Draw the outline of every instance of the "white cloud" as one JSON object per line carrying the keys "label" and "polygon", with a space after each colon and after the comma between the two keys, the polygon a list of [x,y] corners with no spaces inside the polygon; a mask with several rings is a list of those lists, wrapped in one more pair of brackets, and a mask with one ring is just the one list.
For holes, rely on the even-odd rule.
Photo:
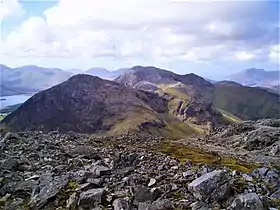
{"label": "white cloud", "polygon": [[[264,42],[255,47],[246,42],[246,36],[252,35],[245,31],[249,27],[239,26],[242,21],[242,17],[254,19],[250,15],[254,14],[246,9],[260,8],[257,6],[246,7],[242,4],[209,1],[205,7],[205,2],[173,2],[169,0],[86,0],[60,0],[56,5],[46,10],[43,17],[31,17],[9,34],[3,44],[3,55],[11,57],[44,57],[95,58],[109,57],[126,60],[132,60],[140,57],[150,62],[171,60],[192,61],[207,61],[213,59],[220,59],[224,57],[231,57],[233,52],[236,59],[244,61],[254,59],[255,55],[248,52],[253,52],[255,48],[266,47]],[[238,20],[234,19],[238,13]],[[16,0],[4,0],[10,2]]]}
{"label": "white cloud", "polygon": [[238,60],[243,61],[247,61],[252,59],[256,56],[254,54],[244,51],[240,51],[242,52],[236,52],[234,55],[234,57]]}
{"label": "white cloud", "polygon": [[280,64],[280,45],[275,45],[271,47],[270,50],[269,57],[272,61],[277,63]]}
{"label": "white cloud", "polygon": [[24,11],[21,6],[18,0],[4,0],[0,1],[0,22],[9,17],[14,16],[18,16],[24,14]]}

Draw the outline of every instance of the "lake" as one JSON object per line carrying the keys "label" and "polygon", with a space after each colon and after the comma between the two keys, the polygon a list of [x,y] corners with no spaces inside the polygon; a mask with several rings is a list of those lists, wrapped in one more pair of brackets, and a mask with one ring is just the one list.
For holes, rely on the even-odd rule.
{"label": "lake", "polygon": [[19,95],[5,96],[1,96],[0,99],[0,109],[2,109],[8,106],[17,104],[22,103],[23,103],[29,99],[29,98],[33,96],[32,94],[27,94],[29,95]]}

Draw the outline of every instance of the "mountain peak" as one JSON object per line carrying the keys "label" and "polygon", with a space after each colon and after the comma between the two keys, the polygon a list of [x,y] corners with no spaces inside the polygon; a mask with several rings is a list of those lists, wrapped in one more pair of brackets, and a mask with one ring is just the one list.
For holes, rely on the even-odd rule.
{"label": "mountain peak", "polygon": [[244,72],[250,75],[253,74],[259,74],[267,72],[263,69],[252,68],[250,69],[244,70]]}

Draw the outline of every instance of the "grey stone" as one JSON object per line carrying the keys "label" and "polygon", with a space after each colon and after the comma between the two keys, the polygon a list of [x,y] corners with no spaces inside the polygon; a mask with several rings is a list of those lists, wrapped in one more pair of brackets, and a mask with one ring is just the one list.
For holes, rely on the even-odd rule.
{"label": "grey stone", "polygon": [[211,208],[206,204],[200,201],[198,201],[196,202],[191,204],[190,207],[192,207],[192,210],[211,210]]}
{"label": "grey stone", "polygon": [[129,208],[129,204],[127,200],[120,198],[113,201],[113,206],[114,210],[128,210]]}
{"label": "grey stone", "polygon": [[136,202],[136,203],[143,202],[141,203],[145,202],[150,201],[152,196],[151,195],[150,191],[147,187],[141,186],[136,186],[134,189],[135,193],[134,194],[134,198]]}
{"label": "grey stone", "polygon": [[42,176],[39,181],[40,181],[39,188],[36,189],[37,193],[31,198],[30,205],[33,206],[40,207],[44,205],[47,201],[57,195],[58,192],[67,185],[68,181],[68,177],[69,176],[65,175],[59,177],[55,177],[53,178],[51,174],[46,174]]}
{"label": "grey stone", "polygon": [[230,186],[229,185],[228,174],[225,172],[221,170],[218,170],[207,173],[196,179],[187,186],[189,190],[197,199],[202,200],[208,203],[209,202],[217,201],[224,198],[227,194],[229,190]]}
{"label": "grey stone", "polygon": [[77,209],[78,201],[78,197],[76,192],[72,194],[71,194],[69,198],[66,203],[66,208],[70,210],[74,210]]}
{"label": "grey stone", "polygon": [[277,156],[280,155],[280,145],[276,145],[278,146],[273,147],[270,152],[273,156]]}
{"label": "grey stone", "polygon": [[111,174],[111,170],[107,167],[103,166],[94,166],[90,171],[96,175],[98,177],[105,175],[107,175]]}
{"label": "grey stone", "polygon": [[149,184],[148,182],[148,187],[151,187],[155,185],[156,184],[156,180],[152,178],[151,177]]}
{"label": "grey stone", "polygon": [[185,172],[183,172],[183,177],[188,177],[194,175],[196,172],[193,170],[189,170]]}
{"label": "grey stone", "polygon": [[277,190],[277,191],[273,193],[270,197],[274,199],[280,199],[280,189]]}
{"label": "grey stone", "polygon": [[246,193],[248,194],[240,195],[233,201],[233,202],[231,206],[231,210],[263,210],[265,209],[263,204],[259,196],[255,193]]}
{"label": "grey stone", "polygon": [[138,206],[138,210],[170,210],[174,209],[174,205],[173,204],[170,200],[166,199],[162,199],[164,200],[158,200],[152,203],[153,204],[143,203],[139,203]]}
{"label": "grey stone", "polygon": [[91,209],[103,203],[105,198],[106,192],[103,188],[100,188],[96,189],[92,189],[81,193],[80,196],[78,204],[83,210],[87,209]]}

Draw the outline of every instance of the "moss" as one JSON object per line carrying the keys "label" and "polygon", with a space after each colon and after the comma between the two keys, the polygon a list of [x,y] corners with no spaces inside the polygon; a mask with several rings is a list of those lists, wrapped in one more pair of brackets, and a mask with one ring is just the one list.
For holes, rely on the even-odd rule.
{"label": "moss", "polygon": [[73,191],[74,190],[79,186],[79,184],[73,181],[69,181],[67,185],[67,190]]}
{"label": "moss", "polygon": [[192,147],[188,147],[184,145],[177,143],[172,143],[167,141],[163,141],[156,149],[155,147],[154,151],[163,153],[173,157],[178,158],[181,162],[190,161],[197,164],[202,164],[215,165],[224,167],[225,166],[233,170],[235,170],[243,172],[249,172],[256,168],[257,166],[253,164],[249,164],[244,162],[239,161],[233,158],[225,158],[221,157],[217,154],[213,153],[209,153],[197,148]]}
{"label": "moss", "polygon": [[246,185],[246,181],[243,177],[239,177],[241,178],[234,180],[233,184],[232,185],[232,189],[239,194],[240,193],[244,192]]}
{"label": "moss", "polygon": [[241,161],[237,160],[233,158],[222,158],[221,161],[221,165],[224,166],[225,166],[233,170],[235,170],[243,172],[250,172],[254,170],[256,167],[257,169],[257,165],[253,164],[251,164]]}
{"label": "moss", "polygon": [[57,195],[55,200],[55,204],[54,204],[56,208],[60,208],[65,209],[67,201],[72,193],[75,192],[76,188],[79,186],[78,183],[77,183],[73,181],[69,181],[66,187],[60,191]]}
{"label": "moss", "polygon": [[272,199],[270,202],[270,203],[272,206],[272,207],[280,209],[280,199]]}
{"label": "moss", "polygon": [[176,198],[176,199],[180,200],[184,199],[185,196],[184,195],[180,190],[176,191],[171,193],[172,197]]}

